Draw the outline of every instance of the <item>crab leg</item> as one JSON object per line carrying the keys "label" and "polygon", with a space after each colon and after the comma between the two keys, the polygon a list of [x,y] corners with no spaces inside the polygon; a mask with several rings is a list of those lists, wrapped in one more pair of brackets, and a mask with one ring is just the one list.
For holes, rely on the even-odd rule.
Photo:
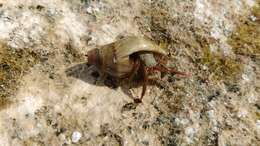
{"label": "crab leg", "polygon": [[134,99],[134,102],[137,103],[141,103],[144,96],[147,88],[148,78],[148,71],[147,73],[148,67],[147,69],[141,61],[140,67],[142,76],[143,76],[143,80],[142,81],[143,85],[142,90],[141,97],[137,99]]}
{"label": "crab leg", "polygon": [[136,59],[134,62],[133,68],[131,72],[130,72],[128,76],[129,76],[128,79],[128,81],[131,81],[132,80],[134,76],[137,72],[139,68],[141,63],[140,62],[140,61]]}
{"label": "crab leg", "polygon": [[143,86],[141,95],[140,100],[142,100],[142,99],[145,94],[147,87],[148,79],[147,68],[144,68],[144,70],[143,77],[144,75],[143,82]]}

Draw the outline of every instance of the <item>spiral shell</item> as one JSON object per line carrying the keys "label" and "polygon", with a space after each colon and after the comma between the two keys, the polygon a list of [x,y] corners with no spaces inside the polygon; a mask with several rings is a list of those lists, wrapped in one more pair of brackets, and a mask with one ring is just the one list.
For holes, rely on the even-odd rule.
{"label": "spiral shell", "polygon": [[87,52],[88,59],[88,63],[96,66],[101,72],[106,73],[110,75],[115,77],[122,78],[129,76],[129,75],[133,69],[134,65],[134,61],[132,57],[133,55],[146,54],[151,54],[155,53],[163,55],[166,55],[166,51],[163,49],[158,45],[152,41],[146,38],[142,37],[133,36],[129,36],[129,37],[124,38],[109,44],[100,47],[100,49],[94,49]]}

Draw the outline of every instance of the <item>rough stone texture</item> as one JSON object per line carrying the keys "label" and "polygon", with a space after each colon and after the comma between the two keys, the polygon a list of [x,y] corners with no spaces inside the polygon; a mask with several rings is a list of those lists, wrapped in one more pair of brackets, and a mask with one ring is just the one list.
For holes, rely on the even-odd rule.
{"label": "rough stone texture", "polygon": [[[0,145],[10,146],[29,145],[100,145],[153,146],[166,145],[170,146],[179,145],[219,145],[223,146],[244,145],[260,145],[260,130],[259,126],[260,114],[260,66],[259,59],[241,55],[235,54],[227,40],[242,20],[256,21],[259,26],[260,15],[256,16],[251,15],[252,6],[259,10],[259,1],[247,0],[154,0],[105,0],[101,1],[79,0],[0,0],[0,42],[4,44],[11,50],[27,49],[36,53],[40,61],[18,78],[17,88],[9,98],[12,102],[0,109]],[[132,97],[140,96],[141,87],[129,89],[122,87],[112,89],[106,86],[96,73],[94,67],[90,67],[85,64],[84,53],[95,47],[112,42],[122,35],[145,35],[157,42],[165,42],[171,58],[169,64],[183,71],[191,72],[192,76],[188,78],[181,78],[172,74],[167,75],[161,74],[161,79],[157,86],[149,86],[142,104],[137,105],[133,103]],[[228,65],[235,61],[217,61],[226,57],[230,58],[241,64],[241,69],[225,73],[217,70],[234,69]],[[207,62],[203,62],[203,49],[217,55],[210,58],[218,63],[212,65]],[[73,143],[71,138],[74,131],[80,132],[81,136],[78,142]]]}

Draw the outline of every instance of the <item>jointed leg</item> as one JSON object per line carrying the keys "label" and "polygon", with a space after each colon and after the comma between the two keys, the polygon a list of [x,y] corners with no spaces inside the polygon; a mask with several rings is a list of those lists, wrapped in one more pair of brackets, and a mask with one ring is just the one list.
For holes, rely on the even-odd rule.
{"label": "jointed leg", "polygon": [[141,95],[140,100],[142,100],[142,99],[145,94],[147,87],[148,79],[147,70],[145,67],[144,70],[143,77],[144,75],[143,82],[143,86]]}
{"label": "jointed leg", "polygon": [[133,100],[137,103],[141,103],[146,91],[147,87],[148,79],[147,69],[142,63],[141,65],[141,69],[140,67],[143,78],[143,81],[142,79],[143,86],[141,96],[140,98]]}
{"label": "jointed leg", "polygon": [[128,80],[131,81],[132,80],[134,76],[137,72],[140,66],[140,61],[139,60],[135,60],[134,63],[133,69],[129,75]]}

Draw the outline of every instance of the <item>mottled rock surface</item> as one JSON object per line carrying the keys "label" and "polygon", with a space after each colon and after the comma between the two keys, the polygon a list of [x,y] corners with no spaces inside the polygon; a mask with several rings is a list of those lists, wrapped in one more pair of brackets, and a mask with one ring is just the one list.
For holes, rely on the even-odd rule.
{"label": "mottled rock surface", "polygon": [[[150,0],[99,0],[95,1],[87,0],[0,0],[0,132],[0,145],[8,146],[59,145],[83,145],[156,146],[165,145],[169,146],[184,145],[256,146],[260,144],[260,18],[260,4],[259,0]],[[169,65],[175,67],[179,70],[192,73],[192,77],[184,78],[171,74],[157,74],[161,79],[156,85],[150,86],[141,104],[137,105],[133,102],[133,97],[138,97],[141,91],[141,87],[130,88],[123,86],[113,89],[106,86],[93,67],[86,65],[85,53],[92,48],[112,42],[121,37],[131,35],[147,36],[158,43],[163,43],[169,53],[170,60]]]}

